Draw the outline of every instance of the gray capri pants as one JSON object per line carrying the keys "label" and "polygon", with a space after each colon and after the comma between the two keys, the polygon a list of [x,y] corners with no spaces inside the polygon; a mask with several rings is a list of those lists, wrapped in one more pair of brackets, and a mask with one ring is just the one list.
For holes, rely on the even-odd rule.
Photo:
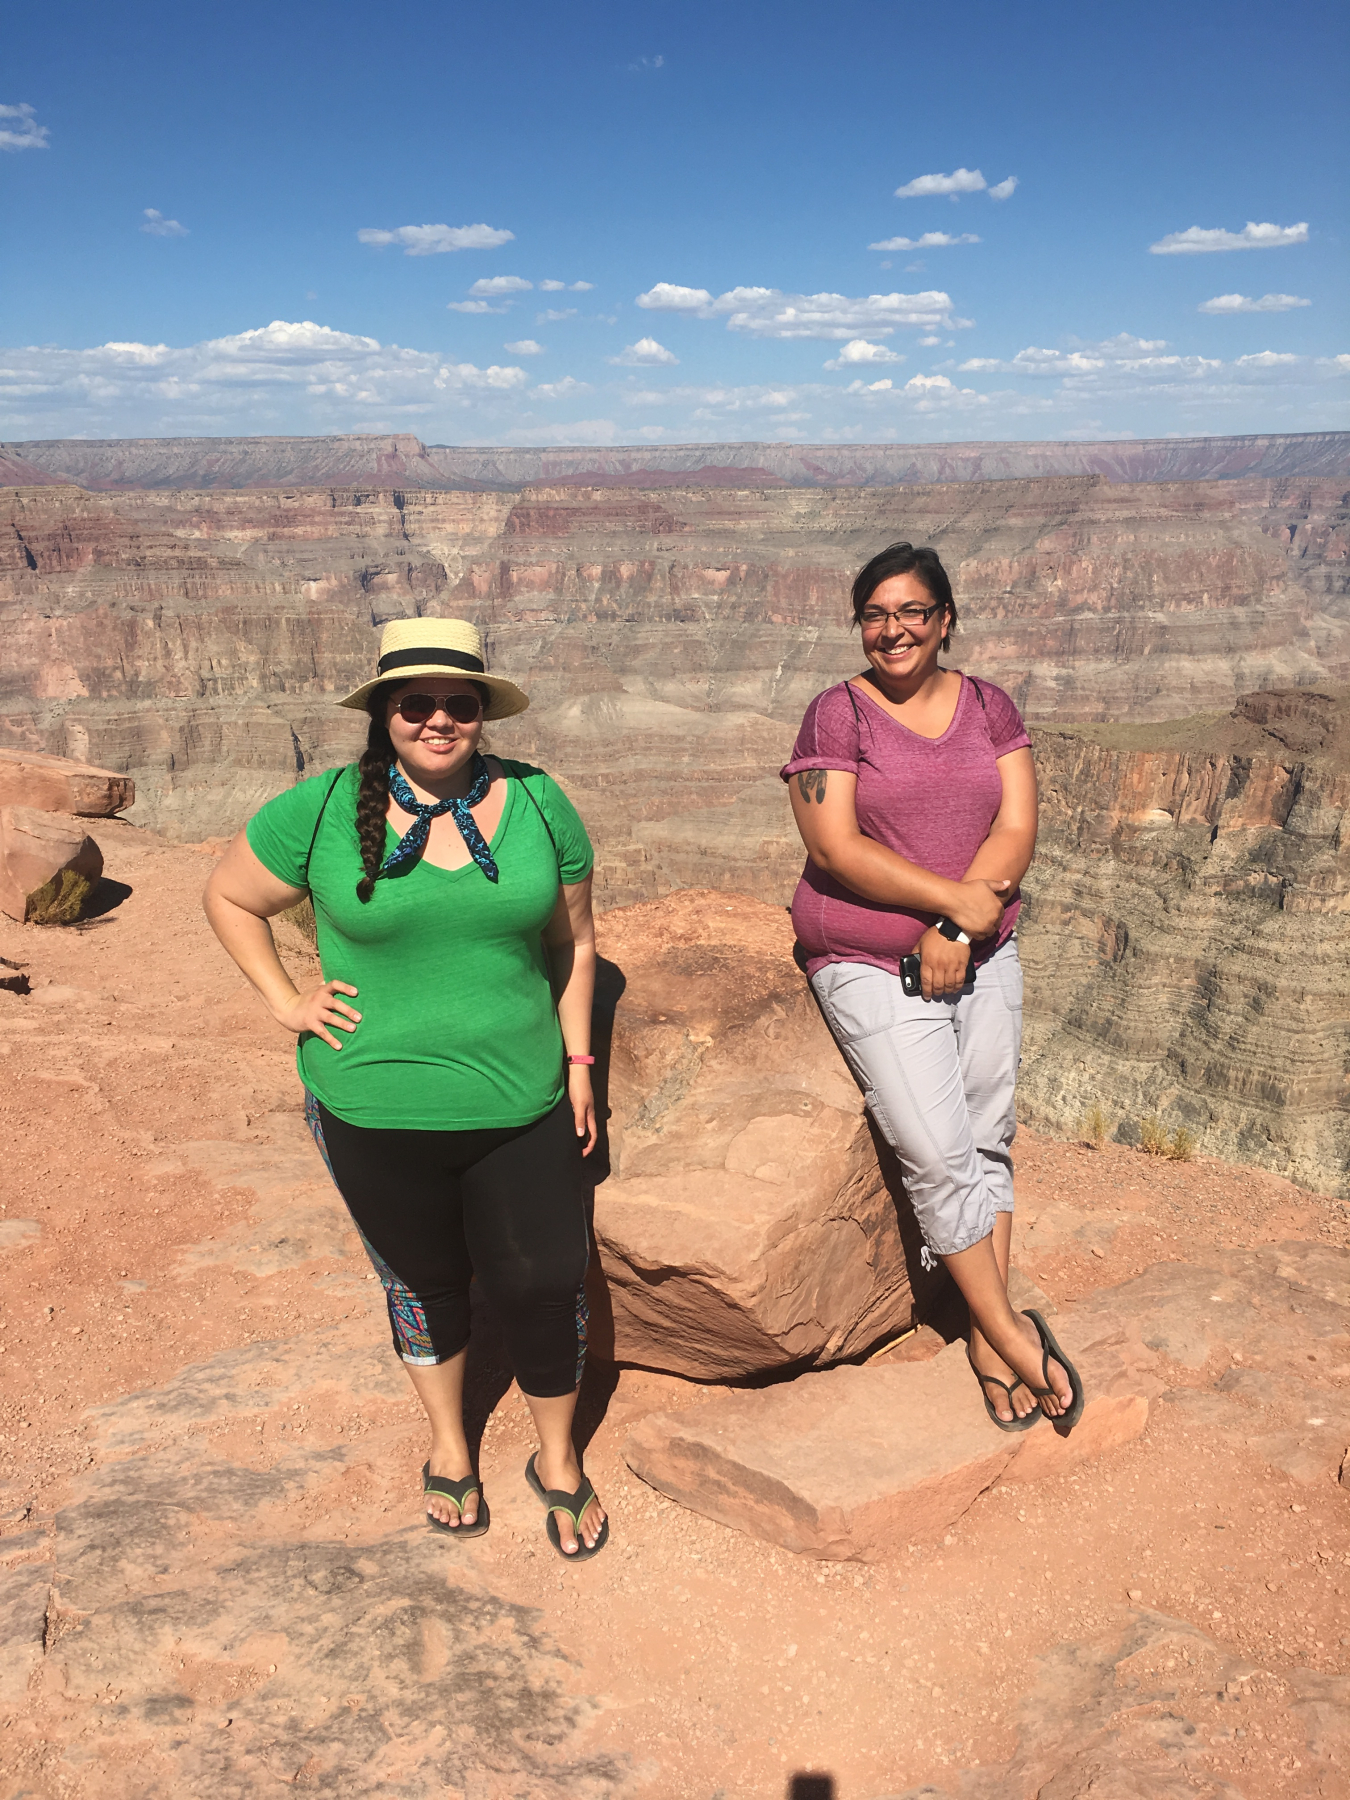
{"label": "gray capri pants", "polygon": [[965,1250],[992,1232],[996,1212],[1014,1210],[1011,1148],[1016,1132],[1014,1095],[1022,1031],[1023,980],[1014,935],[979,967],[976,981],[957,996],[931,1001],[905,995],[900,978],[872,965],[848,962],[825,965],[810,981],[826,1021],[863,1091],[868,1109],[900,1162],[907,1191],[925,1240],[924,1262]]}

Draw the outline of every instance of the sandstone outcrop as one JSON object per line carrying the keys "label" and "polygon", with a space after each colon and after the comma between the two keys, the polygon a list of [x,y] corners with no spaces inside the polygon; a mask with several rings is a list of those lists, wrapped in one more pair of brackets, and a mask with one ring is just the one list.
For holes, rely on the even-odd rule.
{"label": "sandstone outcrop", "polygon": [[918,1234],[888,1153],[883,1169],[857,1092],[792,958],[793,931],[784,911],[735,895],[695,891],[605,915],[598,938],[606,966],[601,991],[617,997],[608,1060],[610,1176],[595,1189],[595,1237],[606,1285],[593,1304],[593,1342],[599,1354],[704,1380],[738,1379],[857,1356],[914,1322],[916,1281],[924,1294],[937,1284],[919,1271]]}
{"label": "sandstone outcrop", "polygon": [[[1331,1356],[1341,1355],[1350,1335],[1350,1252],[1307,1242],[1274,1247],[1224,1253],[1205,1266],[1165,1263],[1055,1313],[1055,1333],[1082,1377],[1087,1403],[1079,1425],[1063,1435],[1044,1420],[1022,1434],[1002,1433],[989,1423],[959,1341],[928,1361],[837,1368],[751,1392],[741,1392],[685,1412],[649,1414],[628,1434],[623,1453],[636,1474],[687,1507],[793,1551],[825,1559],[874,1559],[941,1535],[991,1484],[1030,1482],[1063,1472],[1142,1433],[1168,1363],[1200,1375],[1225,1351],[1210,1384],[1173,1390],[1171,1404],[1202,1414],[1219,1411],[1267,1461],[1303,1484],[1334,1479],[1350,1424],[1350,1409],[1328,1389],[1318,1391],[1318,1417],[1309,1419],[1306,1342],[1325,1343]],[[1302,1315],[1296,1354],[1271,1328],[1270,1320],[1293,1309]],[[1242,1402],[1255,1401],[1274,1415],[1259,1425]]]}
{"label": "sandstone outcrop", "polygon": [[1082,1377],[1088,1402],[1077,1426],[1062,1436],[1044,1420],[1024,1433],[1001,1433],[989,1421],[959,1340],[931,1360],[838,1368],[709,1403],[691,1412],[648,1415],[629,1433],[623,1452],[633,1472],[685,1506],[799,1554],[830,1560],[873,1560],[942,1535],[992,1483],[1036,1480],[1058,1474],[1138,1436],[1147,1423],[1150,1398],[1161,1392],[1156,1356],[1133,1334],[1089,1308],[1057,1312],[1054,1330]]}
{"label": "sandstone outcrop", "polygon": [[425,446],[412,434],[362,434],[316,437],[31,441],[0,445],[0,476],[12,481],[69,480],[92,489],[249,487],[287,485],[394,483],[412,488],[514,488],[540,482],[649,487],[673,485],[832,487],[1024,478],[1070,474],[1103,474],[1116,481],[1205,480],[1251,475],[1345,475],[1350,469],[1350,433],[1328,432],[1128,441],[804,446],[780,443],[730,443],[659,446],[524,448]]}
{"label": "sandstone outcrop", "polygon": [[129,777],[62,757],[0,747],[0,804],[23,805],[45,811],[86,816],[112,816],[132,806],[135,800],[135,784]]}
{"label": "sandstone outcrop", "polygon": [[38,924],[71,923],[79,918],[102,874],[103,860],[98,846],[76,821],[26,806],[0,805],[0,910],[18,921]]}

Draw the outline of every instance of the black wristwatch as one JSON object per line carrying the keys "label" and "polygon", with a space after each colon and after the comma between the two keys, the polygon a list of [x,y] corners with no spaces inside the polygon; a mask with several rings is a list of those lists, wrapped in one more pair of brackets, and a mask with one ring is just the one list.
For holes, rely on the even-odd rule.
{"label": "black wristwatch", "polygon": [[948,941],[961,943],[969,945],[971,938],[955,922],[945,917],[941,917],[936,922],[936,928]]}

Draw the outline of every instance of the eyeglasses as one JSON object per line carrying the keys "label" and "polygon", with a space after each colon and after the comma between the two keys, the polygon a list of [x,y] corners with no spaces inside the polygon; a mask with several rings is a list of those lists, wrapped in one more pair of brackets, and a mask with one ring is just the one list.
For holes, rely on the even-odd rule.
{"label": "eyeglasses", "polygon": [[396,702],[396,709],[406,724],[423,725],[440,710],[444,710],[452,720],[459,724],[468,725],[478,720],[483,711],[483,702],[477,694],[460,694],[437,695],[415,693],[405,695]]}
{"label": "eyeglasses", "polygon": [[866,606],[859,616],[859,623],[865,629],[874,629],[889,621],[897,621],[908,629],[913,630],[924,626],[936,611],[941,610],[942,603],[935,603],[926,608],[910,606],[891,611]]}

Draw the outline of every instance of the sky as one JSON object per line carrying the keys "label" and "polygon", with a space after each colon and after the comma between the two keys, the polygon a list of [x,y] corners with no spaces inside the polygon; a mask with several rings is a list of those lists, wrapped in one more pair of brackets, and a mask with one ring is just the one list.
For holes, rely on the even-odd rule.
{"label": "sky", "polygon": [[1064,4],[921,6],[864,0],[459,5],[384,12],[348,0],[200,8],[143,0],[130,10],[53,0],[9,15],[0,95],[0,438],[253,435],[402,431],[441,444],[839,443],[1127,438],[1350,428],[1350,269],[1345,174],[1350,165],[1350,13],[1339,0],[1294,0],[1277,14],[1248,0],[1139,0],[1127,10]]}

